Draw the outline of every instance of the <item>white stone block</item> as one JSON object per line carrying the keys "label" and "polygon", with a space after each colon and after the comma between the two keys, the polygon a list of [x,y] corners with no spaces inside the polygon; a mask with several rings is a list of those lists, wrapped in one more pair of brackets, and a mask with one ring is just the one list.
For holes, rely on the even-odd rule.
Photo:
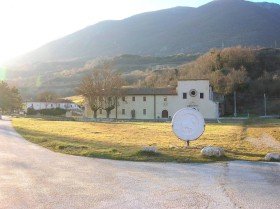
{"label": "white stone block", "polygon": [[157,153],[157,147],[155,146],[147,146],[149,147],[144,147],[143,146],[142,151],[146,152],[150,152]]}
{"label": "white stone block", "polygon": [[221,157],[225,155],[224,149],[219,147],[215,147],[209,146],[208,147],[204,147],[201,151],[202,155],[209,157]]}
{"label": "white stone block", "polygon": [[280,161],[280,154],[276,153],[269,153],[265,156],[265,160],[268,161]]}

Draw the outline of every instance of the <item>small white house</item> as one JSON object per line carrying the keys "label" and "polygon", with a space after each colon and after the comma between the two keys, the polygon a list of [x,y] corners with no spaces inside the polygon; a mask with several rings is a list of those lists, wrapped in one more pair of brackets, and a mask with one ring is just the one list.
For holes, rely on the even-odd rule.
{"label": "small white house", "polygon": [[33,108],[35,110],[49,109],[62,108],[60,109],[71,110],[80,110],[80,107],[76,104],[72,102],[68,101],[60,100],[62,101],[45,102],[39,102],[33,101],[25,102],[24,109],[26,111],[28,110],[26,109]]}
{"label": "small white house", "polygon": [[[201,112],[205,119],[217,119],[219,116],[219,103],[214,101],[214,94],[209,82],[209,80],[179,80],[176,88],[122,88],[123,97],[119,99],[117,107],[111,111],[110,118],[127,119],[152,120],[161,119],[172,119],[173,115],[179,110],[186,107],[194,108]],[[87,103],[85,106],[85,116],[89,118],[93,118],[93,113]],[[97,118],[106,118],[106,111],[101,109],[98,112]]]}

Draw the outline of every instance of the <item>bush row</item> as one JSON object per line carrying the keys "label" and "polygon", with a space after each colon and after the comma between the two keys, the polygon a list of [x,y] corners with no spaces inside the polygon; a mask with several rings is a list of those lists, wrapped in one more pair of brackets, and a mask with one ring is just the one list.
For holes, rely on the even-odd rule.
{"label": "bush row", "polygon": [[47,109],[36,110],[32,108],[28,108],[27,111],[27,115],[36,115],[38,114],[52,116],[59,116],[64,115],[66,114],[66,110],[61,108],[57,108]]}

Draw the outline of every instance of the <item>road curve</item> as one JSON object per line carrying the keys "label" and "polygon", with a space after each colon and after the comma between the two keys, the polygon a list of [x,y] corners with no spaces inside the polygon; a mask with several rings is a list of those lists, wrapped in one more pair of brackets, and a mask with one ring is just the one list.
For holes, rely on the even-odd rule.
{"label": "road curve", "polygon": [[11,126],[11,121],[0,121],[0,207],[9,209],[18,208],[63,208],[67,209],[80,208],[188,208],[280,208],[280,163],[260,163],[234,162],[210,164],[186,164],[164,163],[142,163],[85,158],[55,153],[26,141],[15,132]]}

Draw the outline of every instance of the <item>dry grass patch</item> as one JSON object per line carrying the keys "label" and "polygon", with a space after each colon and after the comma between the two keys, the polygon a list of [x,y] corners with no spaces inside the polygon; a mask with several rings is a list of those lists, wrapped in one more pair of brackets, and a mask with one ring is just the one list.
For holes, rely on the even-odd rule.
{"label": "dry grass patch", "polygon": [[[176,138],[172,132],[170,123],[131,123],[127,122],[123,123],[93,123],[75,122],[53,121],[48,121],[37,119],[17,118],[12,121],[15,128],[24,138],[45,147],[59,152],[76,155],[115,159],[142,161],[164,161],[191,162],[209,162],[217,160],[215,159],[201,157],[200,151],[203,147],[210,145],[223,147],[226,151],[228,157],[223,160],[229,160],[233,159],[240,160],[261,160],[267,152],[272,150],[268,148],[260,150],[245,139],[247,133],[244,133],[245,127],[241,124],[208,124],[204,135],[198,140],[191,143],[191,147],[187,149],[184,148],[184,143]],[[155,155],[149,155],[139,154],[142,148],[149,145],[158,147],[159,154]]]}
{"label": "dry grass patch", "polygon": [[257,120],[251,120],[247,126],[246,132],[247,140],[251,141],[252,144],[260,149],[268,150],[266,149],[269,148],[274,152],[279,152],[280,150],[280,124],[279,120],[275,119],[273,119],[268,120],[261,120],[263,121]]}
{"label": "dry grass patch", "polygon": [[280,120],[278,119],[271,119],[269,120],[253,120],[249,122],[247,133],[248,133],[248,136],[255,137],[261,137],[264,133],[268,134],[274,138],[276,140],[280,142]]}

